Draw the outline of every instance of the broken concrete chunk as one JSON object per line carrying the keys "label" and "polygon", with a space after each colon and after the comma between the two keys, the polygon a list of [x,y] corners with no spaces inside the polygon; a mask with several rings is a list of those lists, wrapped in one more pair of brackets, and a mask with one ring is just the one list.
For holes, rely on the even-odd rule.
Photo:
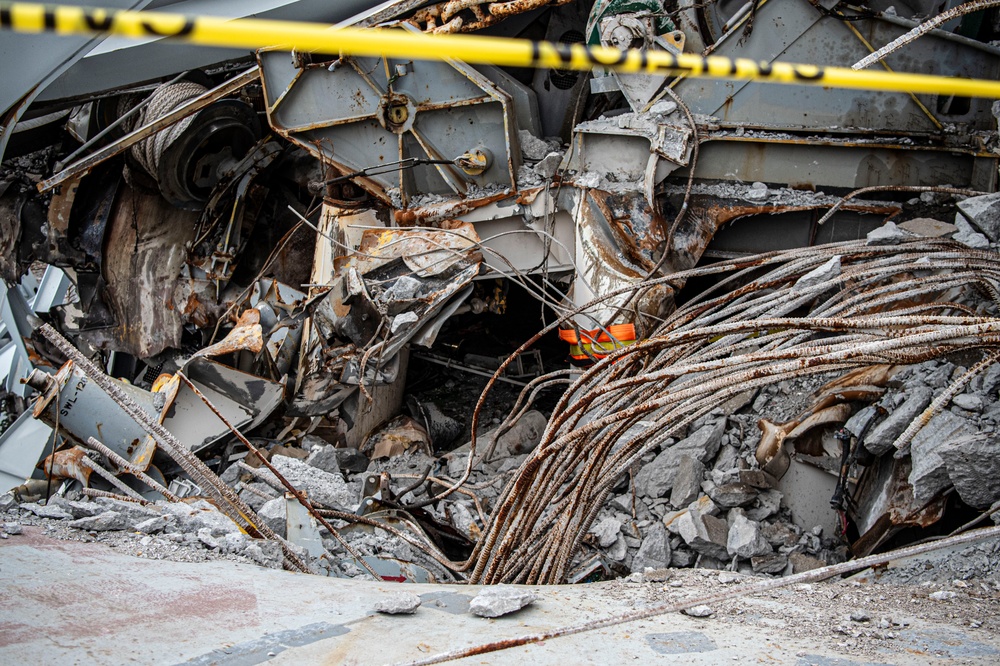
{"label": "broken concrete chunk", "polygon": [[493,459],[525,454],[534,450],[540,442],[548,421],[544,414],[536,410],[531,410],[520,417],[510,430],[504,433],[497,442],[494,452]]}
{"label": "broken concrete chunk", "polygon": [[664,497],[672,488],[678,471],[678,464],[682,456],[688,455],[704,463],[710,460],[718,453],[726,424],[725,418],[704,425],[688,437],[678,442],[658,455],[653,461],[645,465],[635,477],[635,487],[637,494],[652,498]]}
{"label": "broken concrete chunk", "polygon": [[87,517],[95,516],[108,510],[114,510],[106,505],[93,501],[76,501],[68,500],[57,496],[52,498],[49,501],[50,506],[57,506],[69,512],[76,519]]}
{"label": "broken concrete chunk", "polygon": [[698,498],[705,471],[705,467],[699,460],[685,453],[679,459],[676,475],[670,497],[670,504],[677,509],[686,506]]}
{"label": "broken concrete chunk", "polygon": [[898,224],[900,228],[920,236],[929,237],[941,237],[949,235],[957,231],[957,227],[949,223],[930,218],[915,218]]}
{"label": "broken concrete chunk", "polygon": [[57,519],[60,520],[72,519],[73,515],[61,507],[54,505],[42,505],[35,503],[20,504],[22,509],[30,512],[41,518]]}
{"label": "broken concrete chunk", "polygon": [[873,230],[867,234],[866,241],[868,245],[894,245],[915,238],[914,235],[900,228],[890,220],[882,226]]}
{"label": "broken concrete chunk", "polygon": [[536,164],[534,166],[534,172],[544,179],[551,179],[558,171],[563,155],[561,152],[550,152]]}
{"label": "broken concrete chunk", "polygon": [[213,536],[223,536],[228,533],[241,531],[234,522],[205,500],[196,500],[189,503],[158,503],[157,507],[162,513],[172,515],[176,520],[178,530],[189,533],[196,533],[198,529],[209,528]]}
{"label": "broken concrete chunk", "polygon": [[[341,476],[322,471],[302,461],[282,456],[275,458],[272,462],[276,470],[296,488],[306,493],[310,501],[318,503],[328,507],[343,510],[352,511],[356,508],[357,498]],[[263,474],[270,477],[277,483],[276,478],[269,470],[265,470]]]}
{"label": "broken concrete chunk", "polygon": [[756,573],[779,574],[783,572],[788,563],[788,557],[780,553],[773,553],[764,555],[751,557],[751,565],[754,572]]}
{"label": "broken concrete chunk", "polygon": [[653,524],[648,531],[631,563],[631,572],[642,572],[649,568],[656,570],[668,567],[671,561],[671,550],[668,535],[664,526],[660,524]]}
{"label": "broken concrete chunk", "polygon": [[306,459],[306,463],[329,474],[340,475],[341,469],[335,446],[328,444],[320,444],[312,447],[312,451]]}
{"label": "broken concrete chunk", "polygon": [[956,214],[955,225],[959,230],[951,237],[956,241],[977,249],[988,249],[990,244],[989,239],[984,235],[976,231],[960,214]]}
{"label": "broken concrete chunk", "polygon": [[960,498],[968,505],[978,509],[986,509],[1000,498],[1000,446],[993,436],[977,436],[970,439],[958,439],[948,442],[938,450],[938,454],[945,464],[948,476]]}
{"label": "broken concrete chunk", "polygon": [[841,256],[834,256],[822,265],[802,276],[792,287],[792,291],[807,291],[813,287],[826,284],[840,276],[841,272]]}
{"label": "broken concrete chunk", "polygon": [[113,511],[122,515],[129,529],[140,523],[161,514],[154,508],[136,503],[105,498],[97,498],[94,502],[96,505],[104,507],[106,511]]}
{"label": "broken concrete chunk", "polygon": [[549,143],[533,135],[530,131],[523,129],[518,129],[518,137],[523,157],[529,160],[542,160],[550,151],[550,147]]}
{"label": "broken concrete chunk", "polygon": [[987,237],[994,242],[1000,241],[1000,193],[993,193],[985,195],[967,198],[956,203],[960,212],[959,217],[967,218]]}
{"label": "broken concrete chunk", "polygon": [[254,540],[247,544],[242,554],[258,564],[265,567],[275,569],[280,569],[283,567],[284,555],[280,545],[277,541],[267,540]]}
{"label": "broken concrete chunk", "polygon": [[708,605],[699,605],[683,610],[682,613],[689,616],[699,618],[706,618],[711,616],[715,613]]}
{"label": "broken concrete chunk", "polygon": [[532,590],[510,586],[496,586],[484,588],[471,601],[469,605],[469,611],[475,615],[482,617],[493,618],[516,612],[534,602],[537,598],[537,594]]}
{"label": "broken concrete chunk", "polygon": [[600,547],[607,548],[616,542],[621,531],[622,523],[613,517],[607,517],[598,521],[590,527],[590,532],[597,537]]}
{"label": "broken concrete chunk", "polygon": [[421,604],[421,600],[419,596],[415,594],[407,592],[398,592],[382,598],[377,601],[374,608],[377,612],[385,614],[413,614]]}
{"label": "broken concrete chunk", "polygon": [[982,411],[984,404],[983,400],[979,395],[964,393],[955,396],[952,400],[952,403],[962,409],[970,411]]}
{"label": "broken concrete chunk", "polygon": [[944,456],[954,459],[954,449],[945,452],[953,443],[968,440],[979,431],[971,422],[948,411],[944,411],[931,419],[914,437],[910,449],[912,468],[908,479],[913,489],[914,498],[917,503],[924,503],[933,499],[951,484]]}
{"label": "broken concrete chunk", "polygon": [[825,561],[802,553],[793,553],[788,556],[789,563],[792,565],[792,573],[799,573],[827,566]]}
{"label": "broken concrete chunk", "polygon": [[17,501],[13,494],[8,492],[0,496],[0,512],[7,512],[17,507]]}
{"label": "broken concrete chunk", "polygon": [[268,501],[256,512],[269,528],[281,537],[285,537],[287,528],[287,500],[283,497],[279,497]]}
{"label": "broken concrete chunk", "polygon": [[131,527],[136,531],[146,534],[154,534],[162,531],[174,520],[172,516],[168,515],[160,515],[135,524]]}
{"label": "broken concrete chunk", "polygon": [[894,441],[906,428],[930,403],[933,397],[933,391],[929,388],[922,386],[917,386],[907,391],[905,400],[902,405],[895,408],[883,421],[872,428],[863,440],[865,448],[872,453],[878,456],[883,454],[890,450]]}
{"label": "broken concrete chunk", "polygon": [[675,522],[679,534],[686,544],[696,552],[719,559],[728,559],[727,545],[728,533],[728,526],[725,521],[710,515],[704,515],[696,510],[690,510],[685,514],[679,517]]}
{"label": "broken concrete chunk", "polygon": [[746,517],[751,520],[759,522],[772,516],[778,513],[783,495],[779,490],[772,489],[760,491],[754,504],[746,510]]}
{"label": "broken concrete chunk", "polygon": [[769,555],[772,551],[770,544],[761,532],[759,524],[746,518],[742,514],[737,514],[729,529],[727,541],[727,550],[730,555],[739,557],[743,559],[749,559],[756,556]]}
{"label": "broken concrete chunk", "polygon": [[126,529],[129,525],[125,516],[118,512],[114,511],[106,511],[98,515],[79,519],[69,522],[68,526],[77,529],[88,531],[114,531]]}
{"label": "broken concrete chunk", "polygon": [[771,545],[778,547],[787,546],[792,546],[798,541],[799,535],[789,526],[783,523],[777,522],[776,523],[762,526],[762,533]]}
{"label": "broken concrete chunk", "polygon": [[731,483],[711,488],[708,492],[709,497],[720,507],[727,508],[746,506],[752,503],[758,497],[758,491],[750,485],[742,483]]}

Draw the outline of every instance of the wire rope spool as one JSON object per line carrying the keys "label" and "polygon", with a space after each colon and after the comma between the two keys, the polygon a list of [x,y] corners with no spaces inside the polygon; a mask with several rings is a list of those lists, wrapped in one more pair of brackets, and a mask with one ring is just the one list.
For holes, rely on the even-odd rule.
{"label": "wire rope spool", "polygon": [[[164,198],[176,207],[191,210],[201,210],[214,187],[256,144],[261,134],[260,122],[251,106],[237,99],[224,99],[136,144],[130,154],[142,169],[155,179]],[[167,114],[208,91],[204,86],[186,80],[161,87],[154,91],[148,104],[138,115],[136,125],[141,126]]]}

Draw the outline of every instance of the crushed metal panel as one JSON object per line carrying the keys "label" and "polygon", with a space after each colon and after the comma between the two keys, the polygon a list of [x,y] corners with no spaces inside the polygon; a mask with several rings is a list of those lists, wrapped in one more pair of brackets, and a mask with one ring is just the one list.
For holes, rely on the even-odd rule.
{"label": "crushed metal panel", "polygon": [[[964,148],[946,149],[880,141],[815,139],[799,139],[788,136],[736,137],[731,134],[703,137],[696,172],[699,178],[708,180],[779,183],[797,187],[826,187],[853,188],[888,185],[934,186],[949,183],[956,186],[968,186],[984,191],[992,191],[996,186],[998,161],[995,156],[983,151]],[[686,168],[675,173],[678,178],[686,175]]]}
{"label": "crushed metal panel", "polygon": [[[327,56],[326,63],[296,63],[288,53],[263,51],[259,55],[269,123],[281,135],[349,175],[369,168],[373,171],[357,182],[387,203],[405,209],[412,198],[441,195],[477,198],[496,189],[516,190],[516,173],[520,165],[514,104],[509,95],[471,67],[457,61],[440,62]],[[477,153],[485,157],[486,168],[478,173],[449,164],[426,164],[400,169],[399,162],[415,158],[450,161]]]}
{"label": "crushed metal panel", "polygon": [[[284,385],[264,378],[248,374],[205,358],[198,357],[191,360],[183,368],[184,373],[229,422],[239,429],[248,430],[259,424],[277,408],[284,398]],[[182,381],[176,395],[164,410],[163,426],[193,452],[202,450],[229,434],[229,430],[208,406]]]}
{"label": "crushed metal panel", "polygon": [[[973,100],[974,111],[955,119],[938,114],[936,96],[922,94],[918,99],[906,94],[761,83],[748,81],[717,81],[690,78],[679,81],[675,89],[695,113],[717,116],[725,123],[788,128],[865,128],[896,132],[908,131],[938,133],[942,122],[974,122],[982,129],[994,129],[989,100]],[[807,2],[788,3],[766,2],[757,9],[752,32],[746,40],[742,39],[743,26],[737,24],[712,54],[766,62],[781,61],[845,67],[871,53],[854,31],[855,25],[876,48],[902,34],[906,30],[881,20],[847,22],[825,17]],[[901,71],[964,77],[995,79],[1000,72],[1000,57],[977,49],[929,35],[922,38],[918,46],[903,50],[888,60],[890,66]]]}
{"label": "crushed metal panel", "polygon": [[52,429],[44,423],[33,418],[31,411],[25,411],[7,429],[0,437],[0,494],[24,483],[26,479],[31,478],[38,462],[43,456],[52,435]]}

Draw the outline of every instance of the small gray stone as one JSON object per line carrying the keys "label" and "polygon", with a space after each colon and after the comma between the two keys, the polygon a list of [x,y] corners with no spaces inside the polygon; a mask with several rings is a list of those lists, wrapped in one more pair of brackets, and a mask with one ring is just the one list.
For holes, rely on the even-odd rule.
{"label": "small gray stone", "polygon": [[869,245],[894,245],[917,237],[900,228],[894,223],[890,221],[868,233],[866,237],[866,243]]}
{"label": "small gray stone", "polygon": [[510,586],[496,586],[484,588],[471,601],[469,605],[469,611],[475,615],[482,617],[493,618],[509,614],[520,610],[538,599],[536,593],[532,590]]}
{"label": "small gray stone", "polygon": [[936,601],[945,601],[953,599],[958,596],[956,592],[952,591],[944,590],[940,590],[934,592],[929,595],[929,598]]}
{"label": "small gray stone", "polygon": [[711,489],[707,493],[714,503],[721,507],[726,508],[740,507],[748,505],[754,501],[758,495],[757,490],[748,484],[740,483],[731,483],[720,486],[717,486]]}
{"label": "small gray stone", "polygon": [[862,610],[855,610],[850,613],[850,620],[852,621],[861,623],[870,621],[870,615],[866,612]]}
{"label": "small gray stone", "polygon": [[281,546],[278,542],[269,540],[254,540],[247,545],[242,554],[262,566],[273,569],[282,569],[283,566],[284,556]]}
{"label": "small gray stone", "polygon": [[673,549],[671,555],[671,566],[677,568],[683,568],[692,566],[698,556],[693,552],[686,549],[679,548],[677,549]]}
{"label": "small gray stone", "polygon": [[201,544],[210,549],[217,550],[220,548],[220,541],[212,536],[212,530],[209,528],[199,528],[196,534],[197,539]]}
{"label": "small gray stone", "polygon": [[257,513],[267,526],[278,535],[284,538],[286,534],[287,526],[287,504],[285,498],[280,497],[266,502]]}
{"label": "small gray stone", "polygon": [[374,608],[377,612],[385,614],[413,614],[421,604],[421,600],[419,596],[415,594],[407,592],[398,592],[382,598],[377,601]]}
{"label": "small gray stone", "polygon": [[951,237],[956,241],[964,244],[972,248],[981,249],[988,249],[990,244],[988,237],[976,231],[960,214],[956,214],[955,221],[955,225],[959,230]]}
{"label": "small gray stone", "polygon": [[714,611],[707,605],[699,605],[683,610],[682,613],[689,616],[699,618],[706,618],[714,615]]}
{"label": "small gray stone", "polygon": [[746,517],[751,520],[760,522],[778,513],[780,509],[780,504],[783,496],[781,492],[774,489],[759,491],[756,502],[751,507],[746,510]]}
{"label": "small gray stone", "polygon": [[341,469],[335,447],[329,444],[316,445],[305,461],[308,464],[330,474],[341,475]]}
{"label": "small gray stone", "polygon": [[841,257],[838,255],[831,258],[822,265],[800,277],[793,286],[791,291],[806,291],[813,287],[826,284],[840,276],[841,272]]}
{"label": "small gray stone", "polygon": [[631,563],[631,571],[636,572],[642,572],[649,568],[659,570],[668,567],[671,562],[671,550],[667,533],[665,527],[658,523],[651,526],[648,531]]}
{"label": "small gray stone", "polygon": [[751,565],[755,573],[779,574],[783,572],[788,563],[788,559],[786,555],[779,553],[773,553],[768,555],[755,556],[751,558]]}
{"label": "small gray stone", "polygon": [[67,526],[87,531],[116,531],[126,529],[129,525],[125,516],[118,512],[114,511],[106,511],[98,515],[79,519],[70,522]]}
{"label": "small gray stone", "polygon": [[890,450],[894,441],[906,428],[930,403],[933,397],[933,392],[929,387],[917,386],[907,391],[905,400],[902,405],[897,407],[880,423],[870,430],[864,439],[864,447],[878,457]]}
{"label": "small gray stone", "polygon": [[558,171],[563,155],[561,152],[550,152],[534,166],[534,171],[543,178],[548,179],[552,178]]}
{"label": "small gray stone", "polygon": [[741,515],[737,515],[729,529],[727,544],[727,551],[731,555],[746,559],[758,556],[768,555],[772,552],[772,548],[761,532],[759,524]]}
{"label": "small gray stone", "polygon": [[983,399],[977,395],[964,393],[955,396],[952,400],[953,404],[965,410],[978,412],[982,411],[984,404]]}
{"label": "small gray stone", "polygon": [[692,456],[685,454],[680,457],[678,464],[677,471],[670,497],[670,504],[677,509],[686,506],[698,498],[705,470],[705,465]]}
{"label": "small gray stone", "polygon": [[494,454],[494,459],[522,455],[532,452],[540,442],[548,421],[544,414],[536,410],[531,410],[520,417],[511,429],[503,434],[497,441]]}
{"label": "small gray stone", "polygon": [[678,464],[682,456],[688,455],[704,463],[712,459],[718,453],[726,425],[726,418],[707,423],[696,430],[689,436],[663,451],[651,462],[647,464],[636,474],[634,482],[637,494],[647,497],[655,498],[664,497],[672,488],[678,472]]}
{"label": "small gray stone", "polygon": [[600,547],[607,548],[615,543],[621,531],[622,523],[613,517],[606,517],[591,526],[589,531],[596,536]]}
{"label": "small gray stone", "polygon": [[628,553],[628,547],[623,537],[620,534],[612,545],[606,549],[606,554],[609,559],[616,562],[622,562],[625,560]]}
{"label": "small gray stone", "polygon": [[698,553],[719,559],[725,559],[728,555],[727,547],[728,527],[725,521],[710,515],[703,515],[699,511],[692,509],[679,517],[675,522],[678,533],[687,545]]}
{"label": "small gray stone", "polygon": [[992,193],[980,196],[967,198],[957,203],[957,207],[961,212],[958,216],[969,218],[981,232],[994,242],[1000,241],[1000,193]]}
{"label": "small gray stone", "polygon": [[226,553],[238,554],[245,550],[250,540],[244,533],[229,533],[218,541],[220,549]]}
{"label": "small gray stone", "polygon": [[18,504],[16,499],[11,492],[0,495],[0,512],[6,512],[15,508]]}
{"label": "small gray stone", "polygon": [[2,531],[9,535],[17,535],[22,534],[22,527],[20,523],[14,522],[5,522],[2,527]]}
{"label": "small gray stone", "polygon": [[134,530],[145,534],[153,534],[162,531],[166,526],[174,521],[173,517],[169,515],[161,515],[146,520],[136,524],[133,527]]}

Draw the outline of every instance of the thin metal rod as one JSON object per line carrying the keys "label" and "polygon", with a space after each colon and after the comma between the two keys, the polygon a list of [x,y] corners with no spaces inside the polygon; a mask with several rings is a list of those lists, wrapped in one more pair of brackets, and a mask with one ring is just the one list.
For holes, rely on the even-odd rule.
{"label": "thin metal rod", "polygon": [[794,585],[821,581],[831,577],[859,571],[867,568],[886,564],[893,560],[925,554],[942,548],[961,545],[1000,536],[1000,525],[963,534],[926,544],[922,544],[815,569],[785,577],[766,580],[736,587],[721,593],[679,601],[659,604],[638,610],[626,612],[546,631],[473,646],[435,655],[424,659],[401,663],[396,666],[425,666],[498,651],[564,636],[577,634],[653,617],[697,606],[717,603],[744,596],[780,589]]}
{"label": "thin metal rod", "polygon": [[102,162],[125,151],[133,145],[159,132],[180,120],[206,107],[257,79],[259,75],[259,67],[255,66],[212,89],[207,91],[190,102],[175,109],[169,113],[133,131],[117,141],[97,151],[90,156],[68,167],[49,178],[38,183],[37,188],[40,193],[44,193],[71,179],[85,175]]}
{"label": "thin metal rod", "polygon": [[[108,134],[127,120],[135,115],[149,104],[152,99],[152,95],[150,95],[115,120],[97,134],[86,141],[73,152],[56,164],[56,168],[61,170],[66,165],[83,153]],[[186,71],[179,74],[171,80],[162,85],[171,85],[179,81],[186,76],[190,72]]]}
{"label": "thin metal rod", "polygon": [[357,559],[373,578],[378,581],[383,581],[382,577],[366,562],[362,558],[327,520],[319,514],[316,508],[305,494],[288,481],[267,459],[262,451],[248,440],[194,384],[183,372],[178,371],[177,375],[203,402],[223,423],[262,463],[299,502],[324,527],[336,538],[350,555]]}

